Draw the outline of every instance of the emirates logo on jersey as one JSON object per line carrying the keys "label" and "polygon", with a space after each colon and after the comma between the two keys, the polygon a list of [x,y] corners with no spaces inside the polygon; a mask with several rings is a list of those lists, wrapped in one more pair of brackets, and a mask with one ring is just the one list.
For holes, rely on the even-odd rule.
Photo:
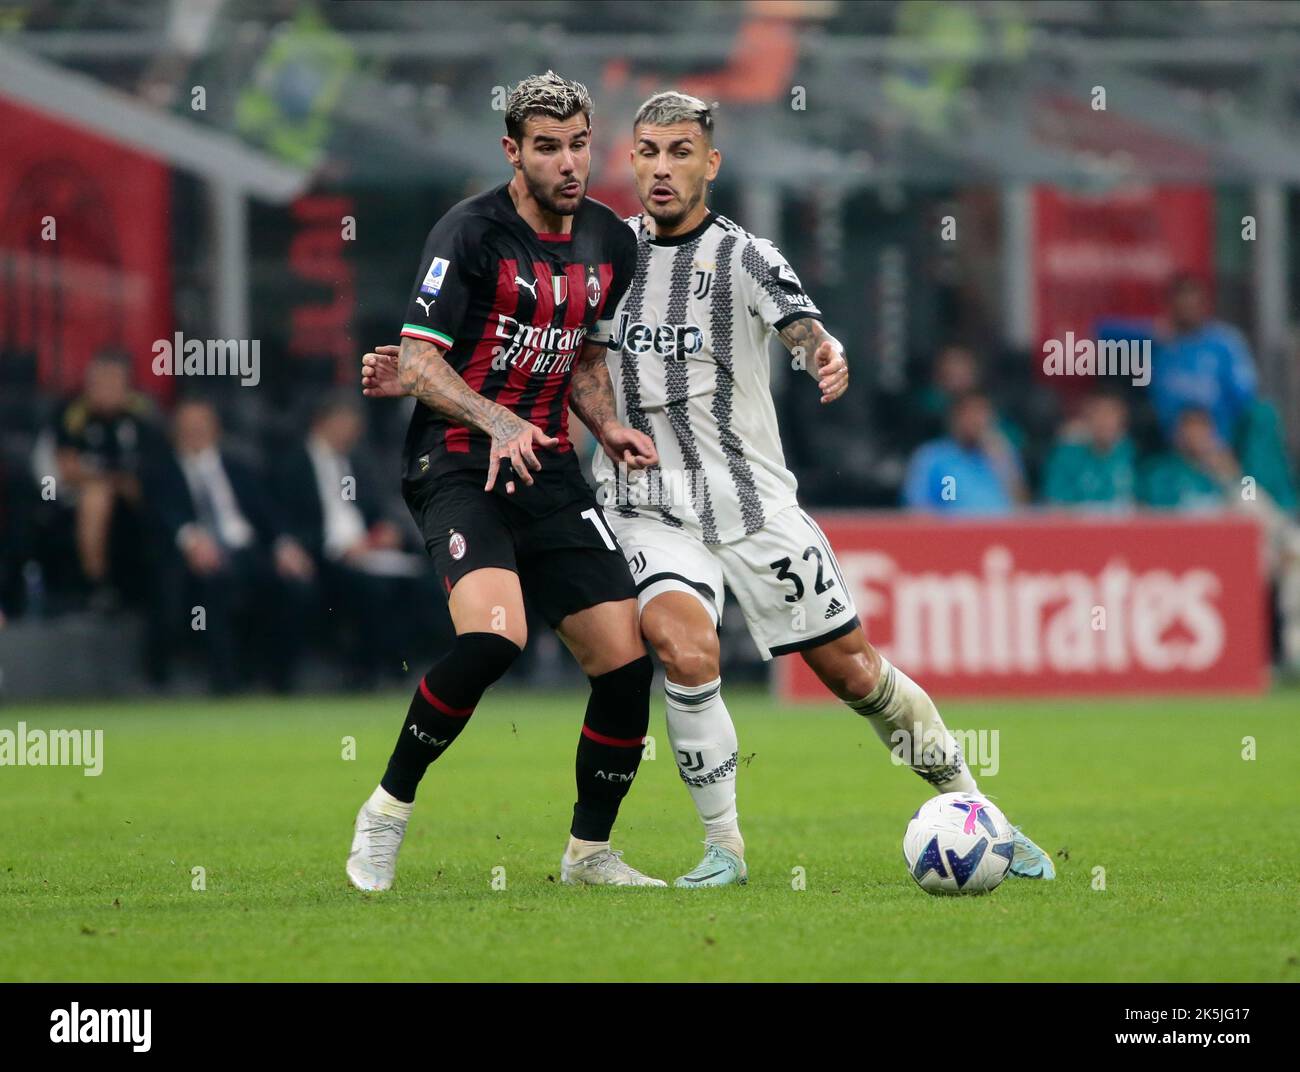
{"label": "emirates logo on jersey", "polygon": [[565,328],[558,325],[533,325],[522,322],[509,315],[498,312],[495,330],[496,337],[508,342],[494,358],[494,367],[503,368],[507,366],[519,369],[532,375],[545,375],[567,374],[587,332],[587,327]]}

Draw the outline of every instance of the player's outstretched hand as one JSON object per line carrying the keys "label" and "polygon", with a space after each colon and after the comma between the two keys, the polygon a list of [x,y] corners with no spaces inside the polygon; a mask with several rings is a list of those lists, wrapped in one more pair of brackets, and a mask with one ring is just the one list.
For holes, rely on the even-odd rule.
{"label": "player's outstretched hand", "polygon": [[602,444],[606,453],[613,461],[625,463],[629,469],[638,470],[647,468],[658,463],[657,450],[651,437],[635,429],[621,425],[617,425],[605,431]]}
{"label": "player's outstretched hand", "polygon": [[[534,452],[534,446],[552,447],[558,445],[558,439],[547,435],[543,430],[501,406],[491,426],[492,441],[487,481],[484,491],[491,491],[495,483],[500,465],[503,461],[508,462],[518,476],[528,485],[533,485],[534,481],[528,469],[540,470],[541,464]],[[506,483],[506,492],[512,495],[516,487],[513,480]]]}
{"label": "player's outstretched hand", "polygon": [[374,398],[391,398],[400,397],[404,394],[398,378],[398,356],[400,348],[394,345],[381,345],[363,356],[362,365],[362,376],[363,396]]}
{"label": "player's outstretched hand", "polygon": [[837,341],[827,338],[818,347],[814,355],[818,378],[822,393],[821,403],[832,402],[841,397],[847,388],[849,380],[849,372],[842,348]]}

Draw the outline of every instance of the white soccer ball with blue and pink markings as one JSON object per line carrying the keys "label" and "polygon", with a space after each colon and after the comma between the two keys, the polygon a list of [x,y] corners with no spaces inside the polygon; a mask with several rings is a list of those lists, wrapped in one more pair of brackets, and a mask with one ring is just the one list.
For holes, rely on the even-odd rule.
{"label": "white soccer ball with blue and pink markings", "polygon": [[903,853],[912,877],[922,889],[931,894],[982,894],[994,890],[1008,874],[1014,845],[1014,831],[1000,809],[978,794],[948,793],[931,798],[912,816],[903,839]]}

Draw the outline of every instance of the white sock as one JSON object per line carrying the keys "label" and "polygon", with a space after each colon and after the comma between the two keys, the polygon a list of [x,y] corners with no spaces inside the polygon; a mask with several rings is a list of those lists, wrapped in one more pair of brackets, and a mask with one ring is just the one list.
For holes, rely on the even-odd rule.
{"label": "white sock", "polygon": [[743,858],[744,843],[739,830],[735,786],[738,749],[736,730],[720,693],[721,677],[697,686],[680,685],[670,681],[665,682],[666,718],[669,737],[681,777],[691,795],[706,832],[706,841],[726,848]]}
{"label": "white sock", "polygon": [[933,786],[937,793],[959,792],[978,793],[977,785],[965,763],[960,750],[928,694],[906,675],[881,656],[881,674],[878,684],[868,697],[848,702],[848,706],[864,716],[885,745],[903,758],[914,771]]}
{"label": "white sock", "polygon": [[408,821],[413,809],[413,802],[403,802],[394,797],[379,785],[371,795],[367,803],[372,810],[388,817]]}
{"label": "white sock", "polygon": [[582,840],[570,835],[565,852],[565,859],[570,863],[576,863],[588,857],[609,849],[610,845],[608,841],[599,842]]}

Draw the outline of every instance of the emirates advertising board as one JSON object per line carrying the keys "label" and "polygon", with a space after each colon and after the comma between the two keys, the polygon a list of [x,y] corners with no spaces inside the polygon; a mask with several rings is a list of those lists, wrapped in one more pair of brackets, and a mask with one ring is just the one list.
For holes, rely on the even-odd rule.
{"label": "emirates advertising board", "polygon": [[[835,551],[869,641],[934,694],[952,696],[1189,693],[1260,693],[1268,684],[1267,587],[1263,574],[1260,531],[1251,519],[1231,517],[1177,518],[1138,515],[1123,519],[1044,515],[1001,520],[925,519],[907,515],[826,513],[817,517]],[[824,690],[799,657],[779,659],[776,687],[786,701],[824,700]]]}

